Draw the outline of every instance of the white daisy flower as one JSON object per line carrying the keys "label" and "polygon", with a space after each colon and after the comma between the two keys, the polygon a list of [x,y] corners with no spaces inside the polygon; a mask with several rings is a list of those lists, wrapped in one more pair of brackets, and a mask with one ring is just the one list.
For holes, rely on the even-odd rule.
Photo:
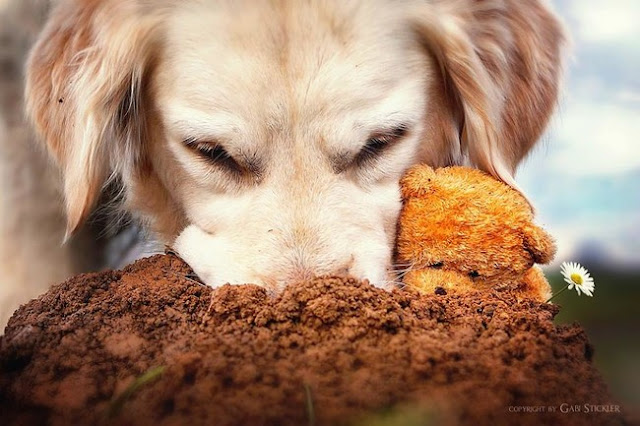
{"label": "white daisy flower", "polygon": [[582,267],[579,263],[573,262],[563,262],[561,266],[561,272],[564,277],[564,281],[568,284],[569,291],[575,287],[578,294],[584,293],[586,295],[592,297],[595,285],[593,280],[586,268]]}

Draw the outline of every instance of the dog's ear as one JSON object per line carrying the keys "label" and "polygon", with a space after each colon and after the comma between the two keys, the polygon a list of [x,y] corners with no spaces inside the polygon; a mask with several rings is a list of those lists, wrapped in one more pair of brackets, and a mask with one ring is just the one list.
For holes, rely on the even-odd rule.
{"label": "dog's ear", "polygon": [[557,101],[559,81],[561,76],[565,39],[562,25],[542,0],[456,0],[450,1],[433,0],[419,5],[413,19],[421,39],[433,55],[440,68],[448,104],[455,110],[449,112],[455,119],[448,121],[457,129],[445,129],[445,134],[453,134],[459,145],[450,149],[463,155],[450,155],[454,162],[468,162],[515,187],[513,177],[517,165],[538,139],[546,126]]}
{"label": "dog's ear", "polygon": [[66,0],[58,3],[33,49],[27,64],[26,97],[27,112],[63,172],[67,215],[67,236],[71,235],[83,222],[91,211],[106,181],[112,174],[130,172],[140,159],[145,129],[143,106],[143,89],[146,73],[152,59],[154,23],[133,1],[89,0],[84,1]]}

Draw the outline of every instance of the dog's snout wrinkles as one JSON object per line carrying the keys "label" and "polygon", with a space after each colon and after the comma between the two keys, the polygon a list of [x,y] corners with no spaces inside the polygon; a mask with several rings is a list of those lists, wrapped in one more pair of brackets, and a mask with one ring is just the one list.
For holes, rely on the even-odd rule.
{"label": "dog's snout wrinkles", "polygon": [[329,239],[324,236],[320,225],[322,218],[317,216],[318,224],[308,223],[314,218],[309,216],[304,219],[305,225],[293,227],[289,233],[283,233],[290,236],[286,244],[289,248],[288,261],[284,268],[290,271],[286,274],[291,282],[310,279],[317,276],[334,275],[345,276],[350,274],[355,262],[355,255],[350,251],[348,245],[343,252],[337,252]]}

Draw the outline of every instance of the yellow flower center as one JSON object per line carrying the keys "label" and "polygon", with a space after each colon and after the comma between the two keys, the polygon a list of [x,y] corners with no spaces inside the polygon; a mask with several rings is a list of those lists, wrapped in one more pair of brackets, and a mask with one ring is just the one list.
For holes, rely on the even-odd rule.
{"label": "yellow flower center", "polygon": [[580,285],[583,283],[583,279],[582,276],[576,273],[572,273],[574,274],[571,274],[570,278],[575,284]]}

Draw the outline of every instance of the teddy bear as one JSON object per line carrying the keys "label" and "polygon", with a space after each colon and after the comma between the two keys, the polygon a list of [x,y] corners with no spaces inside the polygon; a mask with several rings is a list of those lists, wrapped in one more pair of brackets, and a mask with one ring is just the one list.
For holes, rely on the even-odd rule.
{"label": "teddy bear", "polygon": [[403,204],[398,226],[397,262],[406,268],[403,280],[404,284],[426,292],[440,294],[509,289],[514,291],[519,298],[530,298],[543,302],[551,296],[551,289],[542,271],[535,263],[548,263],[553,259],[556,250],[554,241],[548,233],[533,223],[533,211],[529,203],[520,192],[480,170],[457,166],[434,169],[424,164],[412,168],[401,180]]}

